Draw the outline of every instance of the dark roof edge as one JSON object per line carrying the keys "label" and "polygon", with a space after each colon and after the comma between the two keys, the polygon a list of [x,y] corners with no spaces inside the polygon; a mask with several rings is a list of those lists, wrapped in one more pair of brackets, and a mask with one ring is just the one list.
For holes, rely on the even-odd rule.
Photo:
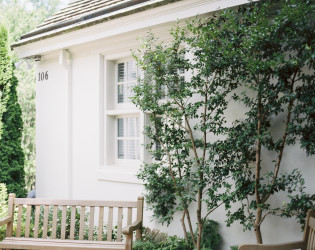
{"label": "dark roof edge", "polygon": [[59,23],[54,24],[50,25],[47,26],[21,36],[21,39],[29,38],[33,36],[37,35],[50,31],[60,28],[61,28],[77,23],[89,20],[90,19],[98,17],[116,11],[135,5],[149,1],[151,0],[133,0],[135,1],[131,1],[123,3],[118,4],[114,6],[103,9],[77,18]]}
{"label": "dark roof edge", "polygon": [[[64,30],[58,31],[54,33],[49,34],[22,42],[18,42],[11,45],[11,49],[13,49],[27,44],[59,35],[98,24],[112,19],[121,17],[146,10],[151,8],[165,5],[169,3],[176,2],[182,0],[167,0],[159,2],[146,5],[141,7],[124,12],[115,14],[115,15],[99,19],[94,21],[81,24]],[[151,1],[152,0],[135,0],[131,2],[119,4],[115,6],[107,8],[103,10],[92,13],[82,17],[49,26],[26,34],[21,36],[21,40],[25,39],[51,31],[55,30],[59,28],[63,28],[83,21],[87,21],[94,18],[116,11],[133,6],[139,4]]]}

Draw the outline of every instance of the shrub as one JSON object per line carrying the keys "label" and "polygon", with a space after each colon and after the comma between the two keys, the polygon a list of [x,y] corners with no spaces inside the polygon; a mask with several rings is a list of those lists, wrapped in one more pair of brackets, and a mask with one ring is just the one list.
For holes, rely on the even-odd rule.
{"label": "shrub", "polygon": [[[158,249],[161,250],[181,250],[185,249],[190,250],[194,249],[192,241],[190,237],[187,244],[186,240],[177,236],[169,236],[165,233],[161,232],[156,229],[151,230],[150,228],[143,228],[142,235],[142,241],[135,241],[133,247],[134,250]],[[218,232],[219,226],[218,222],[211,220],[205,220],[203,227],[204,227],[203,232],[201,244],[201,249],[208,250],[213,250],[219,248],[220,243],[222,238]],[[197,231],[194,233],[197,234]]]}
{"label": "shrub", "polygon": [[[6,185],[4,183],[0,183],[0,219],[5,217],[7,214],[7,197],[8,197]],[[0,226],[0,241],[4,239],[6,231],[6,226]]]}

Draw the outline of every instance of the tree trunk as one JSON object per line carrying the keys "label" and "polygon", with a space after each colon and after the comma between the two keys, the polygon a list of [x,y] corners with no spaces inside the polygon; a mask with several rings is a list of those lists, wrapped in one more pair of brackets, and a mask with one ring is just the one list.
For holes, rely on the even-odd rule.
{"label": "tree trunk", "polygon": [[255,232],[256,240],[258,244],[262,244],[263,243],[262,238],[260,227],[260,225],[256,230],[255,228]]}
{"label": "tree trunk", "polygon": [[263,242],[262,239],[261,228],[260,228],[262,217],[262,211],[260,207],[257,208],[256,219],[254,225],[254,229],[257,243],[260,244],[264,243]]}
{"label": "tree trunk", "polygon": [[198,223],[198,229],[197,244],[197,250],[200,250],[201,248],[201,240],[203,225]]}

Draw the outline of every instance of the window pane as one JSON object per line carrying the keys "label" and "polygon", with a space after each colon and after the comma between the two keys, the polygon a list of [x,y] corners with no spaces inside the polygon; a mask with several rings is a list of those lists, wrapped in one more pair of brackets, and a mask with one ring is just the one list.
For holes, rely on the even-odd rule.
{"label": "window pane", "polygon": [[127,122],[127,126],[126,130],[127,134],[127,137],[138,137],[139,135],[138,129],[139,131],[138,118],[136,117],[132,117],[130,118],[126,118]]}
{"label": "window pane", "polygon": [[118,75],[118,82],[124,82],[125,80],[125,64],[123,63],[119,63],[118,66],[118,71],[117,69]]}
{"label": "window pane", "polygon": [[118,158],[120,159],[124,159],[125,153],[124,144],[124,140],[118,140]]}
{"label": "window pane", "polygon": [[137,77],[137,67],[135,61],[130,61],[128,62],[127,63],[127,81],[135,81]]}
{"label": "window pane", "polygon": [[121,84],[117,86],[117,92],[118,96],[117,97],[118,103],[123,103],[124,101],[124,85]]}
{"label": "window pane", "polygon": [[119,119],[118,120],[118,127],[117,132],[118,130],[118,137],[124,137],[124,120],[125,119],[121,118]]}
{"label": "window pane", "polygon": [[134,95],[133,87],[137,84],[135,83],[129,83],[127,89],[127,102],[131,102],[130,97],[133,97]]}
{"label": "window pane", "polygon": [[136,153],[137,149],[136,140],[128,140],[126,141],[127,145],[127,157],[125,158],[130,159],[136,159]]}

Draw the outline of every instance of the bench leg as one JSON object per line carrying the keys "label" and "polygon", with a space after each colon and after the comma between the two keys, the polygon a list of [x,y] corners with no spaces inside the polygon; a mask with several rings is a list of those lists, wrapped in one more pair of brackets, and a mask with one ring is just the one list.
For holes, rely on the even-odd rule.
{"label": "bench leg", "polygon": [[126,234],[126,250],[132,250],[132,246],[133,234],[132,233],[130,234]]}

